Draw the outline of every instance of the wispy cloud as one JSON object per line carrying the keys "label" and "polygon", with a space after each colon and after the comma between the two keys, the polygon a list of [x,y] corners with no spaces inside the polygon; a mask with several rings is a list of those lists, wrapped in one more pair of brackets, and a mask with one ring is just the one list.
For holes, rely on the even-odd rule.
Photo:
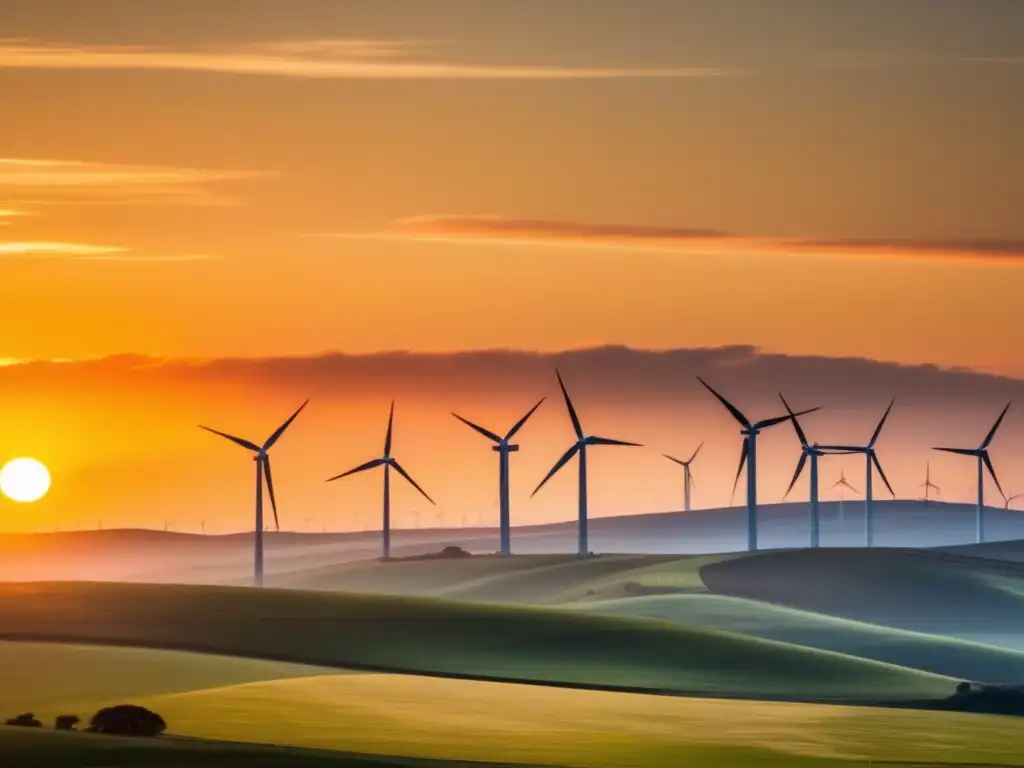
{"label": "wispy cloud", "polygon": [[205,254],[178,254],[156,255],[140,253],[121,246],[51,241],[22,241],[8,242],[0,241],[0,259],[21,258],[32,258],[67,259],[99,261],[141,262],[194,261],[210,260],[217,257]]}
{"label": "wispy cloud", "polygon": [[230,171],[158,166],[110,164],[61,159],[15,158],[0,158],[0,198],[7,205],[93,204],[138,205],[238,205],[238,199],[215,192],[210,186],[216,183],[274,175],[260,171]]}
{"label": "wispy cloud", "polygon": [[0,227],[7,226],[15,219],[21,217],[25,217],[38,215],[38,212],[17,209],[13,208],[0,207]]}
{"label": "wispy cloud", "polygon": [[494,215],[433,215],[401,219],[386,231],[370,233],[327,233],[307,235],[313,237],[457,243],[609,248],[634,251],[641,250],[697,254],[836,255],[919,258],[956,258],[1024,263],[1024,241],[989,239],[965,240],[880,238],[842,238],[838,239],[759,237],[735,235],[712,229],[587,223],[553,220],[508,218]]}
{"label": "wispy cloud", "polygon": [[438,79],[537,80],[716,77],[738,74],[737,70],[715,67],[650,68],[620,67],[574,67],[558,65],[487,64],[452,61],[429,55],[428,46],[414,41],[329,39],[325,40],[287,41],[188,47],[93,45],[16,40],[0,40],[0,68],[83,70],[170,70],[319,79]]}

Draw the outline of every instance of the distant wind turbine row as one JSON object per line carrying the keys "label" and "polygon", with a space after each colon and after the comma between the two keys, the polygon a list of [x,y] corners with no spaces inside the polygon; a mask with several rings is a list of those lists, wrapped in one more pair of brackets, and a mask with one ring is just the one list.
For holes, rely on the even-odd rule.
{"label": "distant wind turbine row", "polygon": [[[865,546],[873,547],[873,476],[876,469],[890,494],[895,495],[876,453],[875,446],[895,403],[890,403],[866,445],[823,445],[809,442],[798,417],[820,411],[819,407],[794,412],[783,396],[779,395],[786,414],[754,422],[701,378],[697,380],[720,402],[739,425],[743,440],[733,493],[745,468],[747,483],[747,535],[749,552],[758,550],[757,483],[757,437],[763,430],[791,421],[802,449],[793,477],[785,496],[789,495],[808,463],[810,467],[810,501],[809,538],[811,548],[820,546],[818,461],[822,456],[859,454],[865,456]],[[587,448],[594,446],[642,447],[637,443],[585,434],[560,372],[556,370],[557,379],[575,435],[575,441],[555,463],[532,493],[531,498],[572,459],[578,456],[578,554],[589,555],[588,525]],[[254,583],[262,586],[264,573],[263,522],[264,481],[270,499],[276,528],[280,531],[270,463],[269,451],[306,406],[307,399],[262,445],[201,425],[202,429],[221,436],[253,452],[256,465],[256,499],[254,557]],[[511,520],[509,498],[509,454],[520,449],[512,440],[546,399],[542,397],[503,437],[453,412],[454,417],[494,443],[491,449],[499,454],[500,553],[511,555]],[[382,519],[383,557],[388,560],[391,556],[390,470],[394,470],[433,505],[433,500],[391,454],[395,404],[392,400],[382,455],[326,480],[333,481],[378,467],[384,466]],[[939,451],[976,457],[978,464],[977,542],[984,542],[983,509],[983,480],[986,467],[1007,505],[1022,494],[1006,498],[987,452],[1009,408],[1008,403],[978,448],[934,448]],[[692,464],[703,446],[703,441],[686,461],[664,454],[667,458],[684,469],[684,511],[691,510]],[[939,490],[931,481],[929,465],[924,486],[926,501],[930,489]],[[838,484],[852,488],[843,476]]]}

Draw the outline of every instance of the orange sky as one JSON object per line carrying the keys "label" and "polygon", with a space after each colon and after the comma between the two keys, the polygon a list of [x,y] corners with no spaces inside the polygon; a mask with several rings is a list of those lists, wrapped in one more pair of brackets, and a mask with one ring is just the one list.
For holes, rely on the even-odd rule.
{"label": "orange sky", "polygon": [[[128,353],[185,360],[410,350],[429,353],[500,348],[552,351],[616,344],[655,350],[747,344],[775,353],[926,363],[1024,377],[1024,220],[1021,215],[1024,136],[1024,9],[995,0],[900,3],[733,0],[663,4],[495,1],[486,5],[402,2],[188,0],[158,8],[124,0],[96,0],[87,16],[72,0],[37,0],[0,9],[0,100],[9,118],[0,121],[0,342],[3,360],[80,359]],[[59,469],[46,514],[67,524],[82,515],[136,522],[195,517],[158,469],[166,456],[199,456],[231,466],[230,446],[206,445],[175,425],[215,418],[221,405],[170,377],[137,402],[117,439],[98,426],[134,379],[115,368],[114,377],[83,403],[73,377],[55,374],[40,392],[19,387],[3,430],[0,455],[46,454]],[[362,441],[337,440],[340,464],[360,457],[390,394],[367,385],[366,414],[339,400],[335,417],[357,423]],[[244,497],[245,480],[201,465],[187,481],[204,513]],[[261,388],[258,376],[223,415],[260,429],[294,406]],[[611,423],[643,432],[655,424],[608,396]],[[512,418],[534,398],[525,386],[511,403],[485,401],[496,418]],[[336,468],[313,458],[297,445],[294,461],[314,475]],[[652,508],[674,493],[670,473],[641,505]],[[422,403],[422,426],[451,406],[439,399]],[[721,457],[730,475],[735,449],[724,432]],[[20,507],[0,528],[29,528]],[[320,516],[334,498],[307,500]],[[536,518],[557,513],[538,502]],[[550,494],[555,506],[571,487]]]}

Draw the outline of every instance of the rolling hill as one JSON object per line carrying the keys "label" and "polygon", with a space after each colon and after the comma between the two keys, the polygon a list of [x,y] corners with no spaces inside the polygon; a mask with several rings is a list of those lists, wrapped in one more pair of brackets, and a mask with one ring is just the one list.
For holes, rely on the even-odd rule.
{"label": "rolling hill", "polygon": [[[252,533],[211,536],[160,531],[103,530],[74,532],[0,535],[0,580],[126,580],[172,583],[244,584],[251,578]],[[658,555],[710,554],[736,551],[745,547],[745,510],[739,506],[686,513],[668,512],[591,519],[591,544],[595,552]],[[969,505],[899,500],[876,502],[876,545],[887,547],[954,547],[974,541],[974,508]],[[348,533],[267,532],[266,541],[266,573],[271,576],[298,577],[308,569],[331,569],[350,562],[376,560],[380,554],[380,532]],[[454,544],[476,554],[493,553],[497,547],[497,529],[487,528],[394,530],[393,552],[397,557],[415,556]],[[807,503],[764,504],[759,507],[761,544],[768,549],[804,547],[807,543]],[[572,509],[566,511],[567,522],[513,528],[513,549],[519,555],[571,554],[577,545]],[[859,547],[863,544],[862,503],[852,500],[842,505],[828,501],[821,505],[822,545],[829,547]],[[1024,539],[1024,514],[988,509],[988,535],[992,542]]]}
{"label": "rolling hill", "polygon": [[771,552],[704,565],[699,574],[709,589],[718,594],[761,601],[812,612],[908,630],[1015,646],[1024,638],[1024,565],[920,550],[838,549]]}
{"label": "rolling hill", "polygon": [[874,702],[945,698],[956,683],[949,678],[823,651],[650,620],[581,614],[542,608],[452,602],[430,599],[264,589],[104,583],[29,583],[0,585],[0,634],[7,639],[46,639],[189,650],[356,669],[419,673],[444,676],[769,699]]}
{"label": "rolling hill", "polygon": [[[288,665],[194,654],[115,647],[22,644],[0,643],[0,664],[5,670],[32,661],[50,666],[36,671],[41,688],[25,675],[0,689],[0,707],[17,712],[32,695],[48,715],[80,707],[83,714],[123,697],[160,713],[168,721],[169,735],[157,740],[115,739],[90,735],[0,727],[0,755],[27,768],[93,766],[322,766],[416,766],[420,768],[482,768],[500,765],[590,768],[655,768],[685,764],[763,767],[785,765],[844,768],[870,761],[1013,764],[1024,732],[1024,720],[939,712],[641,695],[404,675],[364,673],[296,675]],[[229,682],[245,667],[251,682]],[[72,706],[62,691],[72,690],[78,704]]]}

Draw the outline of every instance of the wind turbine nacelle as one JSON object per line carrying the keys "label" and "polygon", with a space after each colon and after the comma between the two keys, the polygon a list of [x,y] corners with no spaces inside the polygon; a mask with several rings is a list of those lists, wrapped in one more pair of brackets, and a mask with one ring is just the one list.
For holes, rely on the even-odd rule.
{"label": "wind turbine nacelle", "polygon": [[499,453],[503,451],[514,452],[519,451],[519,445],[509,444],[505,446],[499,445],[492,446],[492,450]]}

